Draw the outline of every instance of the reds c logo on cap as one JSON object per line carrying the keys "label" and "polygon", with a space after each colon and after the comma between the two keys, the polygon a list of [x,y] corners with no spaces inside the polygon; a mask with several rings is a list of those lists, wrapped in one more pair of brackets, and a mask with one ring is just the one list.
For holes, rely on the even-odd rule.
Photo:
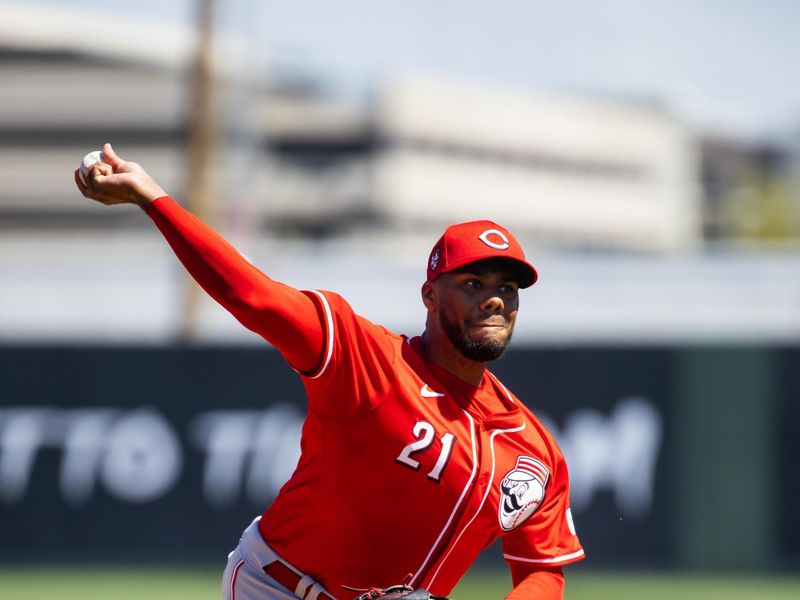
{"label": "reds c logo on cap", "polygon": [[[477,237],[489,247],[499,250],[505,250],[509,248],[509,241],[506,235],[502,232],[496,229],[487,229]],[[488,236],[493,236],[500,239],[500,242],[494,241]]]}

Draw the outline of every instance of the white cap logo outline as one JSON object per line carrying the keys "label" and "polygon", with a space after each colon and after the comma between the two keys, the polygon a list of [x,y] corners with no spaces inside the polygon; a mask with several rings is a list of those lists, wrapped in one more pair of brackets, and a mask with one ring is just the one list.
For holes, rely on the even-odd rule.
{"label": "white cap logo outline", "polygon": [[[490,247],[499,250],[507,250],[509,247],[509,241],[506,235],[502,232],[496,229],[488,229],[478,236],[481,241]],[[493,234],[499,236],[504,242],[499,244],[490,240],[489,236]]]}

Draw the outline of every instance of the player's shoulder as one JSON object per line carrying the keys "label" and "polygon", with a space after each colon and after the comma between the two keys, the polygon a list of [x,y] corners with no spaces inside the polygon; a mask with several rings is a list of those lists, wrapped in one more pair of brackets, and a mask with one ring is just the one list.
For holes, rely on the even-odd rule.
{"label": "player's shoulder", "polygon": [[396,344],[402,343],[403,337],[380,324],[374,322],[357,312],[348,300],[339,293],[328,290],[313,289],[302,291],[320,306],[321,311],[334,327],[338,324],[339,328],[343,327],[360,329],[382,337],[386,337]]}
{"label": "player's shoulder", "polygon": [[533,441],[542,454],[547,456],[552,465],[564,461],[563,454],[551,428],[553,424],[548,417],[539,415],[531,408],[527,402],[519,397],[496,377],[493,373],[492,376],[519,409],[523,416],[526,424],[526,437]]}
{"label": "player's shoulder", "polygon": [[530,423],[537,433],[541,438],[543,443],[558,460],[563,460],[563,455],[554,434],[549,425],[544,422],[529,408],[523,405],[522,410],[525,411]]}

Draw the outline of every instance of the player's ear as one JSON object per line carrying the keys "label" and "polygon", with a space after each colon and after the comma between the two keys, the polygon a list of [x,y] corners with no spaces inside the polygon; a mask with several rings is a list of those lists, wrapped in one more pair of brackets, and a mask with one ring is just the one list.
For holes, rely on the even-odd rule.
{"label": "player's ear", "polygon": [[435,308],[435,288],[433,282],[427,281],[423,283],[421,290],[421,295],[423,303],[429,312],[433,312]]}

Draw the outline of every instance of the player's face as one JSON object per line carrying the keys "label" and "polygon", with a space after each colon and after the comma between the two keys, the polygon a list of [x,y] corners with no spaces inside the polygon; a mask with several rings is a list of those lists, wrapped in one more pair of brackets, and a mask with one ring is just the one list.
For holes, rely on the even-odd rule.
{"label": "player's face", "polygon": [[518,286],[514,271],[505,261],[490,259],[468,265],[455,271],[441,275],[436,281],[437,295],[437,315],[440,326],[452,344],[466,358],[480,362],[487,362],[499,358],[510,341],[518,309]]}

